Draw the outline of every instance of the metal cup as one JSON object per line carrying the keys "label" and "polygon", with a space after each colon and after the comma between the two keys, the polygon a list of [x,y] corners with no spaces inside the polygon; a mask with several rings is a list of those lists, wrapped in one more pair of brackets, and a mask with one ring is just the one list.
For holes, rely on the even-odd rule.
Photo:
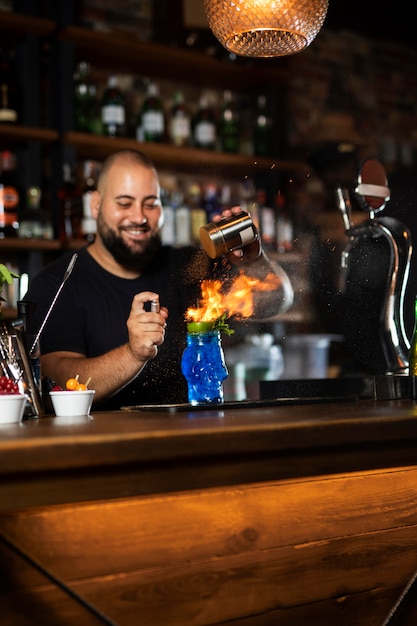
{"label": "metal cup", "polygon": [[210,223],[200,228],[200,241],[208,256],[214,259],[220,256],[251,243],[257,239],[257,231],[251,217],[246,212],[242,212],[237,215],[233,215],[229,218],[223,219],[217,222]]}

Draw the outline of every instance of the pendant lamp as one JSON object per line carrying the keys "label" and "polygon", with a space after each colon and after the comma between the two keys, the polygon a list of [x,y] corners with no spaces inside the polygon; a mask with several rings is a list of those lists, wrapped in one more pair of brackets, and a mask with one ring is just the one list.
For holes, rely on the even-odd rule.
{"label": "pendant lamp", "polygon": [[316,36],[321,28],[326,16],[328,5],[328,0],[204,0],[204,6],[209,26],[216,37],[226,49],[238,55],[249,57],[273,57],[290,55],[299,52],[308,46]]}

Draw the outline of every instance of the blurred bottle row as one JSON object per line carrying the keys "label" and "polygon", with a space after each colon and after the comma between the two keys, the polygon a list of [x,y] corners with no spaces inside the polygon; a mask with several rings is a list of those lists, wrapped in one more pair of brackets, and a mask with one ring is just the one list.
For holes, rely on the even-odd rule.
{"label": "blurred bottle row", "polygon": [[191,146],[203,149],[235,153],[241,152],[263,156],[275,156],[277,148],[274,144],[274,119],[273,112],[265,94],[259,94],[255,103],[251,103],[250,111],[245,111],[245,123],[242,117],[242,107],[237,94],[228,89],[224,91],[219,102],[214,92],[202,92],[197,102],[188,102],[183,92],[177,88],[167,99],[161,96],[159,84],[152,81],[147,81],[146,91],[138,107],[132,111],[131,99],[128,92],[123,90],[118,75],[109,75],[105,90],[99,95],[98,85],[93,81],[90,65],[86,62],[80,62],[77,67],[74,77],[74,127],[77,131],[94,133],[114,137],[132,137],[141,142],[164,142],[179,146]]}
{"label": "blurred bottle row", "polygon": [[[164,244],[180,246],[199,244],[199,229],[224,209],[239,205],[250,213],[260,233],[265,248],[285,253],[293,248],[294,235],[292,222],[284,194],[279,191],[272,203],[268,204],[266,191],[255,187],[253,180],[248,177],[241,183],[219,183],[207,179],[199,181],[192,177],[180,177],[161,173],[161,196],[165,218],[162,234]],[[34,185],[23,191],[19,188],[15,156],[10,150],[2,150],[0,154],[0,238],[13,237],[36,239],[58,239],[63,242],[75,239],[93,240],[96,232],[96,222],[91,213],[90,204],[91,193],[95,190],[101,165],[99,161],[89,160],[83,161],[75,169],[68,163],[63,164],[62,183],[58,191],[59,218],[55,224],[50,213],[42,199],[42,190]]]}

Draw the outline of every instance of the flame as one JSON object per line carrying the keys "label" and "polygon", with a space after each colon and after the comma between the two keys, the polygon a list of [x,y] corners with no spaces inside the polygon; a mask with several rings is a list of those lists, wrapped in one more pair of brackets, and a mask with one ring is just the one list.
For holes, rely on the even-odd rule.
{"label": "flame", "polygon": [[187,320],[196,322],[203,321],[211,322],[216,320],[225,313],[227,317],[234,316],[240,318],[248,318],[254,313],[254,299],[253,294],[257,291],[271,291],[276,289],[281,284],[281,280],[277,275],[270,273],[262,280],[242,274],[235,278],[227,289],[223,291],[223,283],[219,280],[203,280],[201,286],[201,299],[198,307],[191,307],[187,309],[185,316]]}

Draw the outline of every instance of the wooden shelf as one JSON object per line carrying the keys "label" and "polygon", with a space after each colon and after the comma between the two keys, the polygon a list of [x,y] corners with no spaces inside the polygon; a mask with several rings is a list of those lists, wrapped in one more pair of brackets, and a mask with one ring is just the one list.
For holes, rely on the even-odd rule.
{"label": "wooden shelf", "polygon": [[0,137],[7,138],[10,142],[15,144],[19,143],[23,143],[31,141],[39,141],[43,143],[51,143],[58,140],[59,136],[58,131],[46,128],[40,128],[17,125],[0,124]]}
{"label": "wooden shelf", "polygon": [[271,59],[261,63],[257,60],[247,60],[247,66],[236,63],[228,63],[217,60],[204,53],[137,40],[127,35],[100,32],[74,26],[67,26],[58,32],[59,37],[74,44],[78,57],[93,64],[125,73],[133,73],[185,82],[191,82],[197,85],[248,91],[274,83],[286,81],[288,74],[286,69],[287,61],[283,59]]}
{"label": "wooden shelf", "polygon": [[55,30],[56,26],[55,22],[51,20],[7,11],[0,11],[0,27],[3,34],[5,35],[9,34],[26,36],[29,34],[40,36],[48,36]]}
{"label": "wooden shelf", "polygon": [[75,146],[80,159],[94,158],[101,161],[117,150],[128,149],[143,150],[155,163],[159,167],[170,167],[180,170],[186,169],[202,173],[205,169],[211,171],[219,169],[223,172],[240,172],[244,175],[258,171],[272,170],[276,169],[307,176],[310,170],[307,164],[297,161],[275,159],[267,157],[260,157],[203,150],[195,148],[173,146],[172,144],[140,143],[133,139],[125,138],[114,138],[70,131],[62,135],[61,140],[64,144]]}
{"label": "wooden shelf", "polygon": [[49,251],[60,250],[62,246],[61,242],[57,240],[29,239],[21,239],[17,237],[15,238],[8,238],[0,239],[0,249],[9,250],[18,250],[20,251],[25,250],[29,251],[32,250]]}

